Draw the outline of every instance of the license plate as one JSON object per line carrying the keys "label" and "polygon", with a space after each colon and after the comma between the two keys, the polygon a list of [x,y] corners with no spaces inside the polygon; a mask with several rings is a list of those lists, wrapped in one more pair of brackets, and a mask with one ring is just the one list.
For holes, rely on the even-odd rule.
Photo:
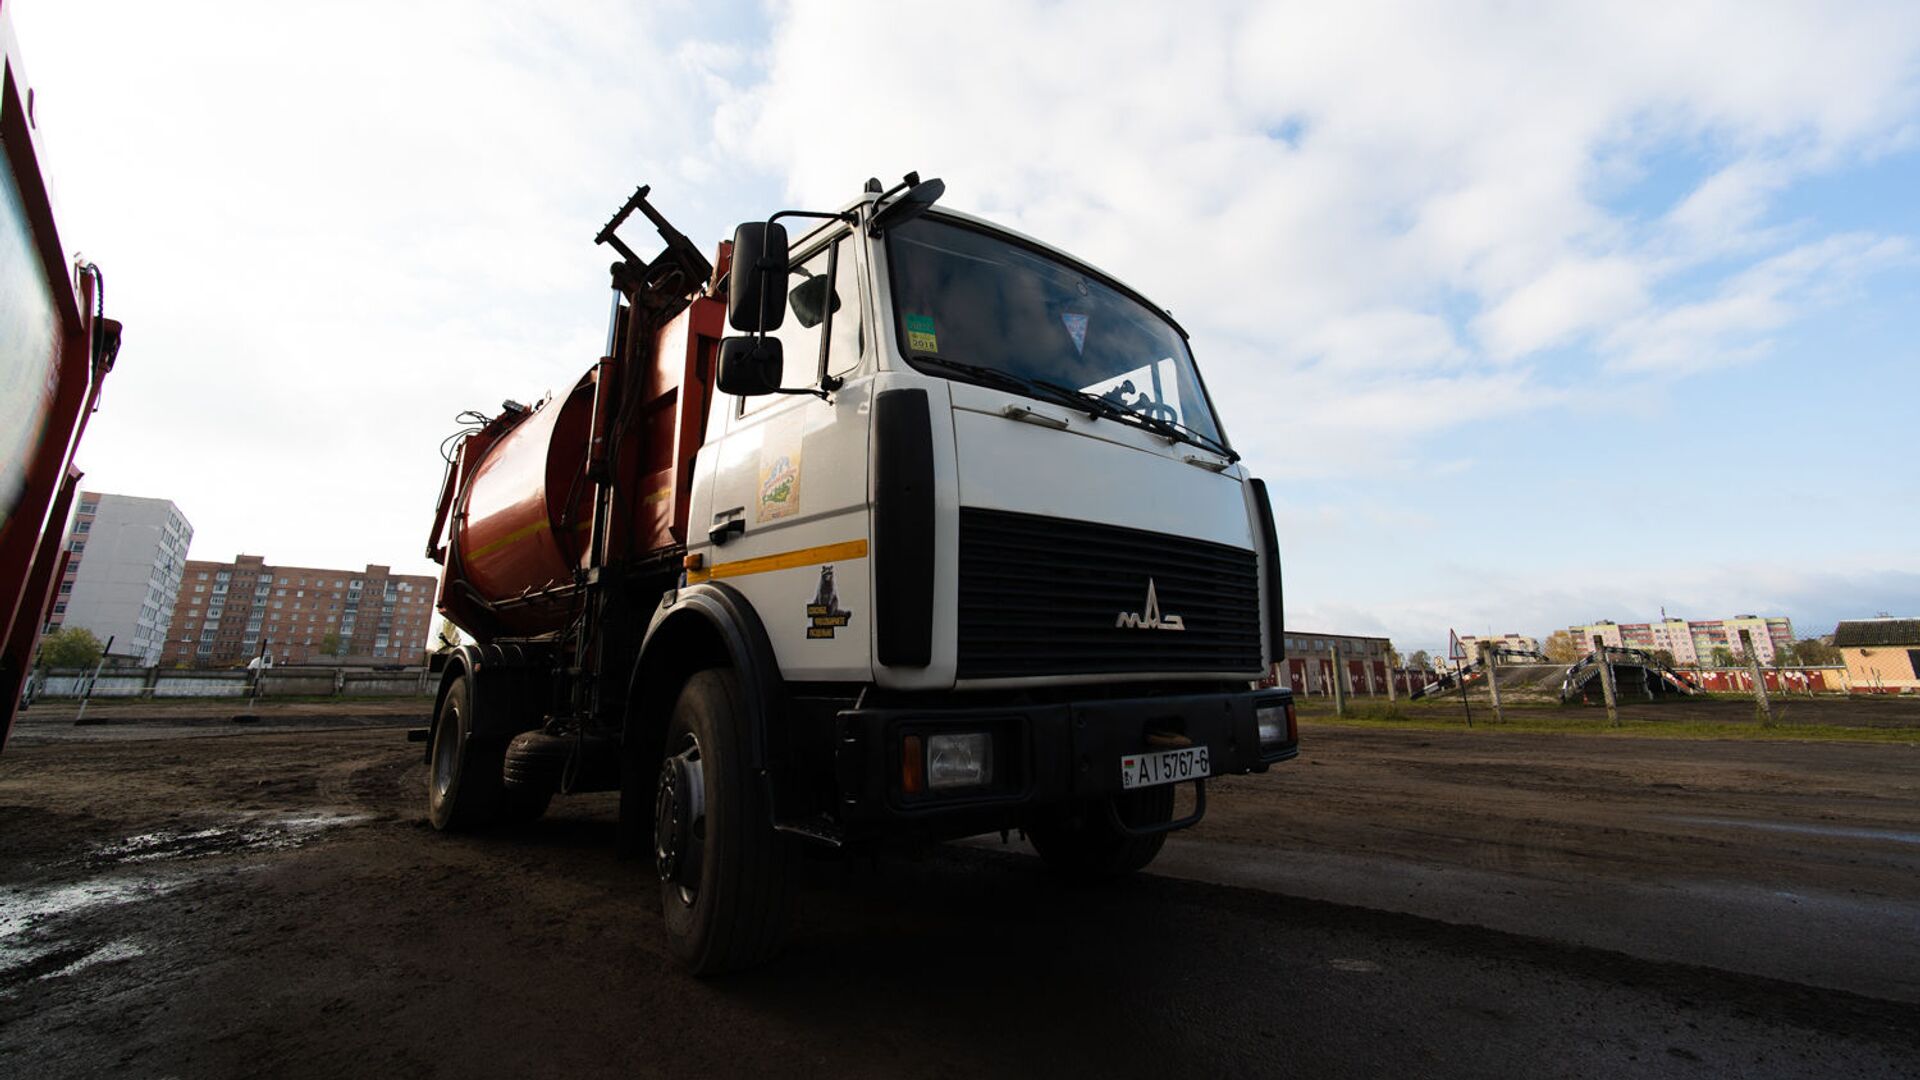
{"label": "license plate", "polygon": [[1208,747],[1202,746],[1168,751],[1122,756],[1121,763],[1123,788],[1130,789],[1167,784],[1203,778],[1210,775],[1210,763]]}

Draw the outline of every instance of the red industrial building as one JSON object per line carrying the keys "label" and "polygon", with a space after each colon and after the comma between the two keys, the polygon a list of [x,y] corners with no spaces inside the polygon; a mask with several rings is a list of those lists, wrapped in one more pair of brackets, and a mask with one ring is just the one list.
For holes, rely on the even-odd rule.
{"label": "red industrial building", "polygon": [[[1331,695],[1335,670],[1343,674],[1343,688],[1353,695],[1388,695],[1391,644],[1389,638],[1289,631],[1284,640],[1284,659],[1277,662],[1274,682],[1289,686],[1296,694]],[[1392,671],[1396,693],[1405,694],[1427,681],[1421,673],[1397,669]]]}

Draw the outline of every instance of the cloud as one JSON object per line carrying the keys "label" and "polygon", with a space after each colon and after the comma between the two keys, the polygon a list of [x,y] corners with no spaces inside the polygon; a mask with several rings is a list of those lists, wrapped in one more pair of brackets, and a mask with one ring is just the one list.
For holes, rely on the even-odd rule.
{"label": "cloud", "polygon": [[710,114],[744,55],[736,43],[686,38],[686,6],[644,9],[612,1],[562,5],[353,1],[301,7],[221,3],[32,4],[15,13],[63,206],[63,236],[107,269],[111,313],[126,323],[125,347],[79,459],[94,486],[174,498],[197,528],[195,556],[225,558],[244,550],[289,563],[352,566],[373,560],[417,571],[440,475],[435,449],[457,411],[568,388],[601,352],[610,254],[589,241],[637,181],[653,181],[658,203],[704,243],[740,209],[715,187]]}
{"label": "cloud", "polygon": [[[1167,303],[1191,330],[1214,385],[1233,385],[1237,434],[1282,411],[1358,420],[1376,459],[1446,427],[1557,404],[1545,358],[1631,375],[1700,371],[1765,349],[1766,335],[1809,309],[1788,279],[1795,259],[1763,225],[1777,194],[1803,176],[1898,144],[1920,101],[1920,8],[1858,4],[1845,12],[1736,5],[1229,5],[1202,16],[1156,4],[1000,2],[942,21],[936,47],[914,5],[786,5],[778,8],[766,78],[729,99],[720,136],[728,149],[788,178],[788,196],[801,203],[839,203],[863,174],[916,168],[948,176],[950,201],[1073,248]],[[1676,207],[1619,206],[1602,196],[1620,167],[1660,151],[1694,156],[1708,166]],[[1355,438],[1294,446],[1289,462],[1337,472]],[[1863,236],[1860,257],[1833,255],[1829,270],[1869,274],[1899,242]],[[1471,405],[1495,377],[1523,391],[1496,411]],[[817,55],[857,36],[861,65],[818,64]],[[858,100],[857,120],[823,120],[822,103]],[[1690,300],[1671,286],[1704,278],[1713,300]],[[1676,349],[1714,358],[1675,366]]]}
{"label": "cloud", "polygon": [[[1584,404],[1647,400],[1667,382],[1761,356],[1800,321],[1913,261],[1911,239],[1781,214],[1794,187],[1915,146],[1920,131],[1920,6],[1894,3],[1785,7],[1733,3],[1515,4],[1022,2],[714,5],[344,0],[326,5],[37,1],[13,6],[63,207],[64,238],[103,264],[128,341],[81,456],[91,484],[176,498],[199,529],[196,555],[256,551],[287,562],[415,568],[440,471],[433,451],[457,410],[566,388],[600,352],[608,256],[588,240],[633,183],[652,181],[656,203],[703,245],[775,205],[840,205],[868,177],[916,169],[948,179],[948,202],[1069,247],[1171,307],[1188,329],[1230,433],[1258,473],[1345,488],[1345,502],[1290,529],[1396,528],[1370,514],[1383,472],[1423,478],[1467,468],[1452,436]],[[1342,596],[1329,615],[1431,629],[1456,613],[1548,612],[1555,577],[1516,577],[1490,592],[1436,590],[1430,572],[1379,595]],[[1576,591],[1570,606],[1641,603],[1643,596]],[[1374,575],[1334,562],[1325,580]]]}
{"label": "cloud", "polygon": [[1606,335],[1603,344],[1610,372],[1636,374],[1686,375],[1748,358],[1764,347],[1767,333],[1778,330],[1813,307],[1822,306],[1875,272],[1913,260],[1907,240],[1845,233],[1803,245],[1765,259],[1724,280],[1714,296],[1698,301],[1672,304],[1622,322]]}

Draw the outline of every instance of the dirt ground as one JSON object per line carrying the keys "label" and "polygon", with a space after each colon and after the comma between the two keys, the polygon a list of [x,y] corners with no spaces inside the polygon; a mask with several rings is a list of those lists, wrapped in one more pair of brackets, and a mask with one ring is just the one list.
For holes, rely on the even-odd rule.
{"label": "dirt ground", "polygon": [[641,867],[611,857],[615,803],[605,795],[558,801],[547,820],[485,836],[439,837],[424,825],[423,772],[404,708],[385,716],[267,717],[250,726],[178,714],[80,729],[38,709],[0,760],[0,1075],[303,1076],[713,1075],[1165,1075],[1911,1076],[1920,1043],[1920,749],[1909,743],[1750,742],[1307,727],[1303,757],[1266,775],[1216,781],[1207,822],[1170,843],[1154,874],[1103,892],[1058,886],[1013,844],[964,845],[880,865],[815,864],[792,948],[768,969],[704,983],[678,974],[664,952],[654,891]]}

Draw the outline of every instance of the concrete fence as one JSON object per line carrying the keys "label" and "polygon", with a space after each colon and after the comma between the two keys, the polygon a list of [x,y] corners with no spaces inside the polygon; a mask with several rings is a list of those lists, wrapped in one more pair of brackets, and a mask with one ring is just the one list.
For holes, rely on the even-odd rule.
{"label": "concrete fence", "polygon": [[[432,695],[438,688],[438,679],[421,666],[395,671],[378,671],[307,667],[279,667],[259,672],[259,693],[262,698]],[[104,669],[92,685],[92,699],[208,698],[242,698],[253,694],[255,673],[242,670],[192,670],[151,668],[138,670]],[[90,672],[56,670],[37,674],[34,695],[41,699],[76,698],[84,691]]]}

